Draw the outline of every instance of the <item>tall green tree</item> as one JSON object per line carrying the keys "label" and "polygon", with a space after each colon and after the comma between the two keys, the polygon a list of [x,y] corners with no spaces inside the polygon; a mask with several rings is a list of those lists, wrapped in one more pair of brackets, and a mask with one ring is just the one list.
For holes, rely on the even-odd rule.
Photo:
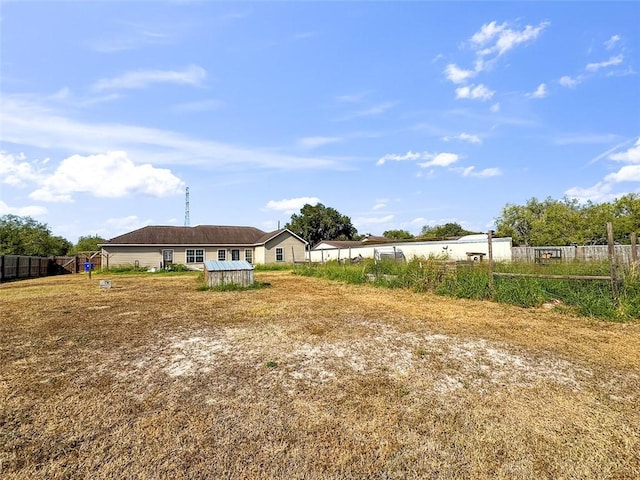
{"label": "tall green tree", "polygon": [[96,235],[90,236],[80,236],[76,244],[72,250],[73,253],[82,252],[94,252],[100,250],[100,247],[98,247],[98,244],[107,242],[105,241],[107,240],[100,236]]}
{"label": "tall green tree", "polygon": [[383,236],[390,239],[402,240],[413,239],[414,235],[409,232],[405,230],[388,230],[383,232]]}
{"label": "tall green tree", "polygon": [[9,214],[0,217],[0,254],[44,256],[57,255],[65,255],[73,245],[61,236],[53,236],[49,228],[46,224],[38,222],[29,216],[23,217]]}
{"label": "tall green tree", "polygon": [[340,214],[335,208],[327,207],[320,203],[313,205],[307,204],[302,207],[299,214],[293,214],[290,222],[284,226],[304,239],[312,246],[323,240],[352,240],[357,234],[356,228],[352,225],[351,220],[348,216]]}
{"label": "tall green tree", "polygon": [[442,239],[450,237],[458,237],[475,233],[479,233],[466,230],[459,223],[451,222],[443,225],[429,226],[423,226],[420,236],[426,239]]}

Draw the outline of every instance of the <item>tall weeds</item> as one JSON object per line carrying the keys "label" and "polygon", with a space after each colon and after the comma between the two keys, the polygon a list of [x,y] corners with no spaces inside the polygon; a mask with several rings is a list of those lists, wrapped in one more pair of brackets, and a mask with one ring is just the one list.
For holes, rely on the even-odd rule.
{"label": "tall weeds", "polygon": [[[633,268],[625,270],[618,297],[614,299],[610,282],[606,280],[584,280],[550,279],[530,277],[495,277],[492,287],[487,262],[477,263],[456,262],[437,257],[414,259],[406,263],[390,261],[375,262],[369,259],[357,264],[343,264],[336,262],[329,262],[321,265],[309,264],[296,268],[295,274],[320,277],[352,283],[369,282],[377,286],[392,288],[407,288],[419,292],[430,292],[451,297],[493,301],[527,307],[537,307],[547,304],[582,315],[618,321],[625,321],[640,318],[640,269]],[[494,264],[495,272],[537,274],[601,276],[610,274],[610,265],[606,262],[578,262],[543,265],[509,262]]]}

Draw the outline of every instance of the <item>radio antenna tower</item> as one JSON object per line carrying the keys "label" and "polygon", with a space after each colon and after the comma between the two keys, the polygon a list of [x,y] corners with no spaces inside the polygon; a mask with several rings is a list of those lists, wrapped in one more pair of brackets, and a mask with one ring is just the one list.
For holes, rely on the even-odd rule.
{"label": "radio antenna tower", "polygon": [[190,226],[190,222],[189,201],[189,187],[186,187],[185,196],[185,207],[184,226],[187,226],[186,227]]}

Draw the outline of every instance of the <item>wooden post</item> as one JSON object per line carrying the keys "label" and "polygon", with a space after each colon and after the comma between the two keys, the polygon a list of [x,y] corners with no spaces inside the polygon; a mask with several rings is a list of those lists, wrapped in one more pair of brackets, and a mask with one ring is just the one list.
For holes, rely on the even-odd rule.
{"label": "wooden post", "polygon": [[292,249],[292,258],[294,266],[295,266],[295,250],[293,246],[291,247]]}
{"label": "wooden post", "polygon": [[608,248],[608,252],[609,256],[611,277],[611,282],[612,294],[615,301],[618,297],[618,291],[617,268],[615,256],[615,249],[612,222],[607,222],[606,226],[607,230]]}
{"label": "wooden post", "polygon": [[635,232],[632,232],[630,236],[631,244],[631,258],[632,264],[636,264],[638,260],[637,257],[637,237]]}
{"label": "wooden post", "polygon": [[493,258],[492,239],[493,231],[489,230],[487,234],[488,244],[488,258],[489,280],[489,287],[492,294],[493,294],[494,289],[493,266]]}

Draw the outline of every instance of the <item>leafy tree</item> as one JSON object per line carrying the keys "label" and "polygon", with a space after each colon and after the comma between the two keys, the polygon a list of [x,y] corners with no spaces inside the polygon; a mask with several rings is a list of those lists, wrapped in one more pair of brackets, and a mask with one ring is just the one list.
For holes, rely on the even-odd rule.
{"label": "leafy tree", "polygon": [[550,198],[540,201],[534,197],[522,205],[507,204],[503,209],[502,214],[496,221],[497,232],[498,236],[511,236],[515,245],[528,245],[532,246],[607,243],[606,223],[613,222],[614,240],[620,243],[629,243],[629,234],[640,227],[640,195],[630,193],[611,203],[595,204],[591,202],[580,204],[577,200],[566,198],[559,200]]}
{"label": "leafy tree", "polygon": [[0,217],[0,254],[27,255],[40,256],[61,255],[65,255],[72,246],[70,242],[62,237],[52,235],[48,225],[38,222],[30,217],[22,217],[9,214]]}
{"label": "leafy tree", "polygon": [[454,223],[447,223],[443,225],[429,226],[423,226],[420,236],[426,239],[438,239],[452,237],[458,237],[475,233],[467,230],[457,223],[453,222]]}
{"label": "leafy tree", "polygon": [[107,240],[97,235],[91,236],[83,236],[79,237],[77,244],[73,248],[73,253],[82,252],[94,252],[100,250],[100,247],[98,247],[98,244],[107,242],[105,241]]}
{"label": "leafy tree", "polygon": [[383,231],[383,236],[392,239],[400,240],[411,239],[415,237],[409,232],[405,230],[389,230],[384,232]]}
{"label": "leafy tree", "polygon": [[336,210],[319,203],[315,205],[306,204],[302,207],[299,214],[293,214],[290,222],[285,225],[285,227],[309,242],[312,246],[323,240],[352,240],[357,234],[357,229],[353,226],[349,217],[341,214]]}

